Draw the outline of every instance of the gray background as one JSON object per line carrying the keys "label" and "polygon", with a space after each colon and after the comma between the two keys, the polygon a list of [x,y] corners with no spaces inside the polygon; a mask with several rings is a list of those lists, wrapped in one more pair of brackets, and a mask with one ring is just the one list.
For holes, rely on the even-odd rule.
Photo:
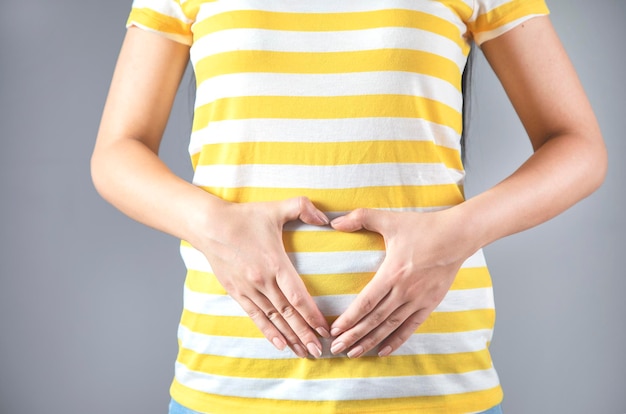
{"label": "gray background", "polygon": [[[176,350],[175,333],[180,310],[184,268],[177,254],[177,240],[132,222],[100,199],[91,185],[88,166],[103,103],[122,38],[131,0],[35,0],[28,2],[0,2],[0,245],[0,414],[165,413]],[[626,413],[626,300],[626,279],[617,257],[625,251],[624,164],[620,158],[626,153],[626,88],[624,82],[624,51],[626,4],[623,0],[551,0],[553,20],[577,68],[599,117],[610,153],[610,167],[606,183],[597,193],[556,219],[540,227],[495,243],[486,249],[496,289],[498,317],[493,353],[505,390],[505,413]],[[530,147],[517,119],[491,71],[481,58],[478,62],[475,79],[474,117],[470,140],[468,194],[474,194],[504,178],[530,154]],[[191,115],[188,77],[184,81],[163,145],[162,156],[176,173],[191,177],[186,149]]]}

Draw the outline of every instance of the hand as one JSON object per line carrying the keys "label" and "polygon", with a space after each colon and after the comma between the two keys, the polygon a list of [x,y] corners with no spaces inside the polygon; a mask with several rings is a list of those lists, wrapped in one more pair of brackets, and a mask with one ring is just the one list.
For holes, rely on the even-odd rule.
{"label": "hand", "polygon": [[464,260],[475,252],[459,234],[461,222],[451,209],[432,213],[396,212],[367,209],[358,209],[332,221],[331,226],[336,230],[350,232],[364,229],[380,233],[385,240],[386,254],[383,262],[373,278],[343,314],[332,324],[331,335],[335,337],[331,345],[331,353],[336,354],[349,349],[347,356],[356,358],[378,346],[378,356],[387,356],[400,347],[417,329],[444,298]]}
{"label": "hand", "polygon": [[231,297],[237,301],[263,333],[278,349],[283,350],[287,345],[300,357],[307,357],[307,352],[316,357],[321,356],[321,344],[315,332],[324,337],[329,337],[327,322],[313,300],[286,254],[282,239],[283,225],[289,221],[300,220],[308,224],[317,225],[328,225],[327,217],[304,196],[283,201],[258,203],[225,203],[210,225],[209,238],[204,240],[197,246],[206,256],[216,277]]}

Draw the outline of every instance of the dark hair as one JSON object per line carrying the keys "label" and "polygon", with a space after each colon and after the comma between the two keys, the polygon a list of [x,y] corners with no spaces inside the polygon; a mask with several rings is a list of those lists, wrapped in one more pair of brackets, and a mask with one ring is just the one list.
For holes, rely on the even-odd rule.
{"label": "dark hair", "polygon": [[466,65],[463,72],[461,86],[463,99],[462,114],[462,131],[460,140],[460,144],[463,164],[466,164],[466,147],[468,131],[469,131],[470,113],[471,87],[472,70],[474,59],[474,45],[472,45],[468,55]]}

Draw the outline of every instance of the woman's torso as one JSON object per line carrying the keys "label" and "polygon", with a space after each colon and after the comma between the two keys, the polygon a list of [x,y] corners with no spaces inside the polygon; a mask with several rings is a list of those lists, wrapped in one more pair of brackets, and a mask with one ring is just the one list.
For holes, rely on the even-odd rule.
{"label": "woman's torso", "polygon": [[[472,11],[462,2],[392,0],[383,2],[371,0],[341,2],[324,0],[314,2],[243,0],[196,2],[181,2],[195,17],[191,55],[197,79],[196,108],[190,150],[195,171],[193,183],[218,196],[233,202],[266,201],[305,195],[332,218],[358,207],[428,212],[463,202],[463,172],[459,147],[462,101],[460,81],[468,50],[462,14]],[[390,357],[365,356],[357,360],[331,355],[326,344],[321,360],[303,359],[274,349],[240,308],[219,285],[203,255],[183,241],[180,249],[189,270],[185,287],[185,307],[179,332],[180,348],[172,392],[175,399],[199,411],[226,413],[248,412],[246,407],[255,406],[255,412],[288,413],[353,413],[408,412],[420,408],[435,413],[453,409],[478,411],[499,403],[501,391],[487,350],[494,320],[491,282],[480,251],[465,264],[446,298],[414,336]],[[366,231],[349,234],[293,222],[284,229],[285,248],[314,299],[329,321],[339,315],[372,277],[385,255],[381,236]]]}

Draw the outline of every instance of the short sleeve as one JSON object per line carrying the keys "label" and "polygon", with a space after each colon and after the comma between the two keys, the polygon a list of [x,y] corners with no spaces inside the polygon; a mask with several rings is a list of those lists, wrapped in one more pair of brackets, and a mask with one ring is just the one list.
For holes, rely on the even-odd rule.
{"label": "short sleeve", "polygon": [[134,0],[131,11],[126,24],[127,27],[134,26],[156,33],[160,34],[175,41],[188,45],[192,44],[191,21],[185,14],[181,5],[180,0]]}
{"label": "short sleeve", "polygon": [[549,10],[544,0],[474,0],[474,10],[472,16],[468,22],[466,22],[476,44],[480,45],[486,41],[495,38],[513,28],[533,17],[549,14]]}

